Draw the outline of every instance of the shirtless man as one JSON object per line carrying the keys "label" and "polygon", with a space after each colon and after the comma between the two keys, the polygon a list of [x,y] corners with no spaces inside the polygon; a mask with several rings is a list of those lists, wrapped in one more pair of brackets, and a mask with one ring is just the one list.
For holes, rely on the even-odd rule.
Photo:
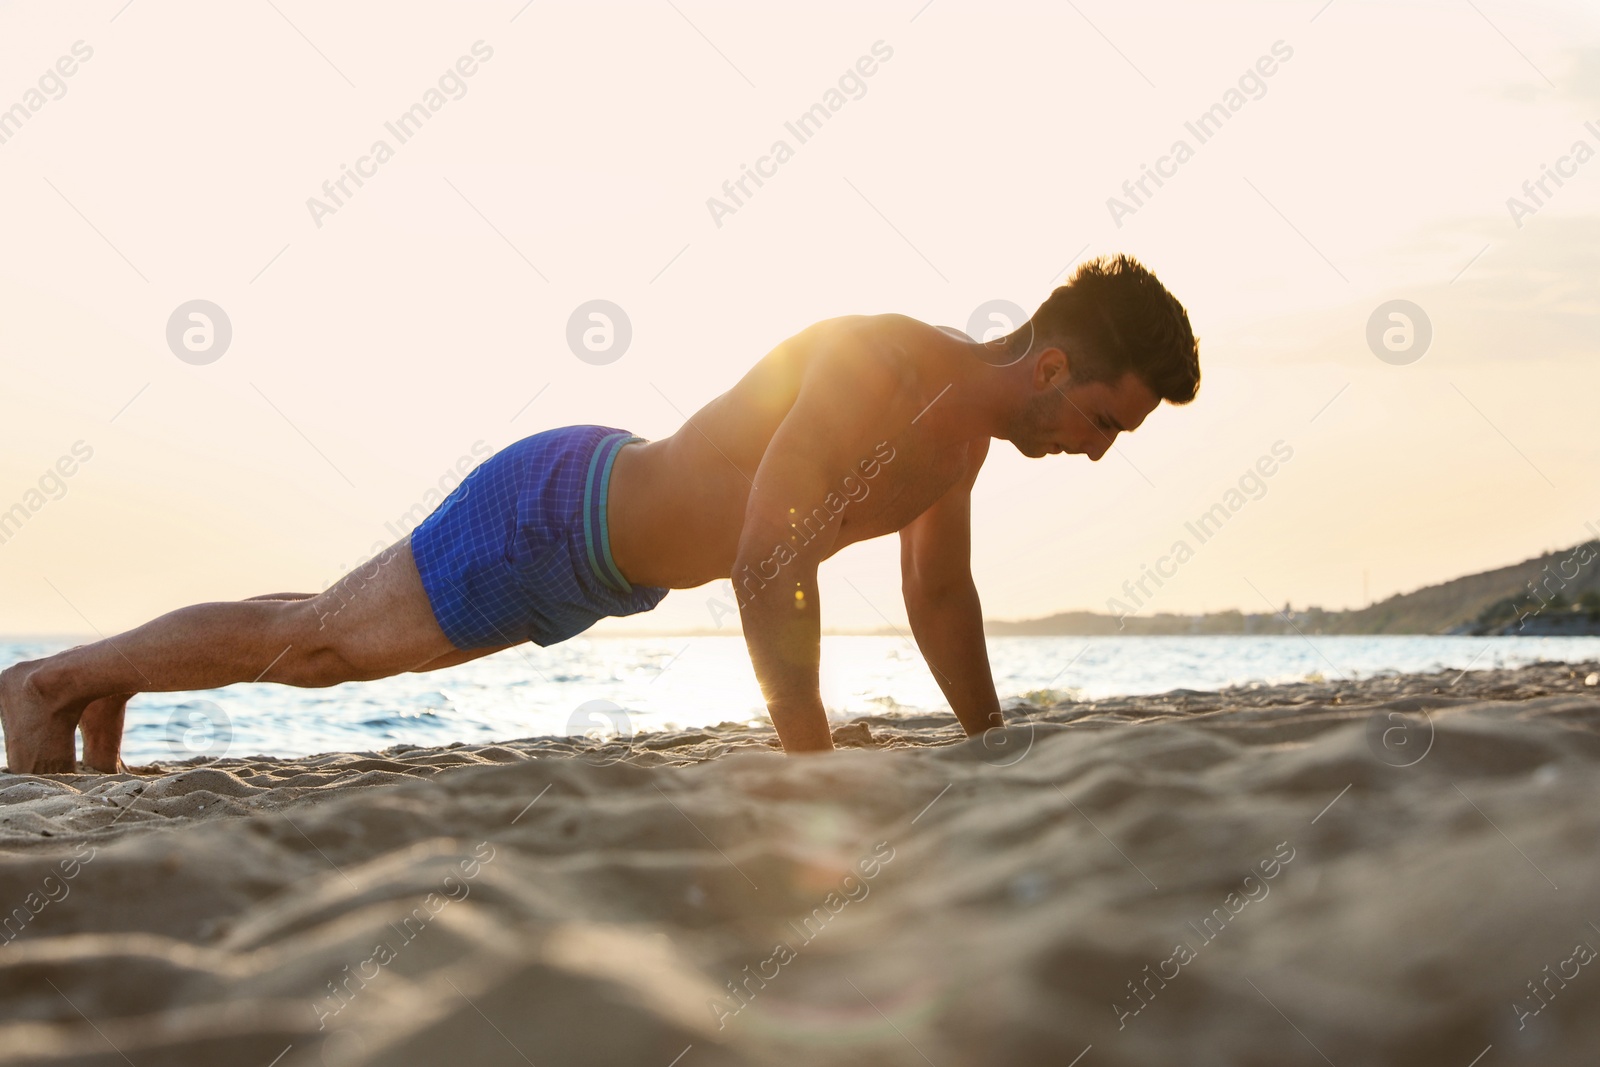
{"label": "shirtless man", "polygon": [[1198,349],[1185,310],[1145,268],[1125,256],[1086,263],[1012,334],[985,344],[899,315],[851,316],[823,321],[786,340],[667,439],[648,442],[603,426],[566,427],[528,437],[487,459],[412,533],[319,595],[289,594],[185,607],[123,634],[0,672],[0,714],[12,773],[63,773],[75,770],[75,730],[82,729],[85,768],[117,771],[125,705],[134,692],[203,690],[251,680],[315,688],[455,665],[528,641],[554,645],[606,617],[651,610],[668,592],[730,577],[735,587],[749,653],[782,746],[789,754],[827,750],[833,745],[819,689],[820,621],[817,574],[821,562],[852,542],[899,531],[904,599],[914,638],[968,735],[1002,725],[970,565],[970,492],[993,437],[1034,458],[1065,452],[1100,460],[1119,434],[1136,429],[1161,402],[1188,403],[1199,388]]}

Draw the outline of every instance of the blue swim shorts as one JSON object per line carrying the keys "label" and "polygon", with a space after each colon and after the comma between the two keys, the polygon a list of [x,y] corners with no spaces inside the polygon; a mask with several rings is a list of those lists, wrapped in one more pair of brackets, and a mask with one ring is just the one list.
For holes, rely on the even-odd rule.
{"label": "blue swim shorts", "polygon": [[544,431],[505,447],[476,468],[410,535],[413,555],[436,621],[454,646],[465,650],[530,641],[546,647],[581,633],[603,617],[628,615],[653,609],[667,594],[667,588],[631,586],[612,560],[607,522],[607,497],[611,469],[620,448],[639,437],[605,426],[583,425]]}

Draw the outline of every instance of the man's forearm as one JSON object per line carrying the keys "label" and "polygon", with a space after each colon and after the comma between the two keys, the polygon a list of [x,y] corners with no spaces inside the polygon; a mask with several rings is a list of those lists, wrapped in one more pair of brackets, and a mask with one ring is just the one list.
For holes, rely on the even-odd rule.
{"label": "man's forearm", "polygon": [[[793,566],[760,587],[753,581],[738,591],[741,619],[752,664],[779,738],[787,753],[831,750],[833,745],[820,690],[820,615],[814,569]],[[737,565],[734,571],[736,579],[743,573]]]}
{"label": "man's forearm", "polygon": [[906,601],[914,637],[948,702],[968,735],[973,735],[1004,724],[991,673],[982,626],[981,607],[976,589],[970,582],[931,597],[908,591]]}

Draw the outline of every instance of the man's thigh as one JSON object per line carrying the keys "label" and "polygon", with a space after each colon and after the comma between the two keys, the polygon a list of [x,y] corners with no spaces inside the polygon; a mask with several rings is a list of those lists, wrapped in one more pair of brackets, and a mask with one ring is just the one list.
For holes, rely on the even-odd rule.
{"label": "man's thigh", "polygon": [[328,589],[304,603],[314,642],[341,656],[360,677],[378,677],[411,670],[458,651],[438,626],[407,541],[401,541],[346,575]]}
{"label": "man's thigh", "polygon": [[522,642],[517,642],[503,645],[462,650],[454,650],[419,666],[411,668],[412,672],[428,672],[458,665],[515,647]]}

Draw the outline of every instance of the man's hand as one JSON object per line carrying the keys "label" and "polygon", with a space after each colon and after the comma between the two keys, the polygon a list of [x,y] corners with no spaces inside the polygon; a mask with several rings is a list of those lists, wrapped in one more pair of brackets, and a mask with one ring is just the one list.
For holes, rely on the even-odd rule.
{"label": "man's hand", "polygon": [[970,492],[987,450],[987,439],[970,459],[968,477],[902,531],[902,588],[913,635],[956,716],[969,737],[1004,724],[987,655],[979,597],[970,572]]}

